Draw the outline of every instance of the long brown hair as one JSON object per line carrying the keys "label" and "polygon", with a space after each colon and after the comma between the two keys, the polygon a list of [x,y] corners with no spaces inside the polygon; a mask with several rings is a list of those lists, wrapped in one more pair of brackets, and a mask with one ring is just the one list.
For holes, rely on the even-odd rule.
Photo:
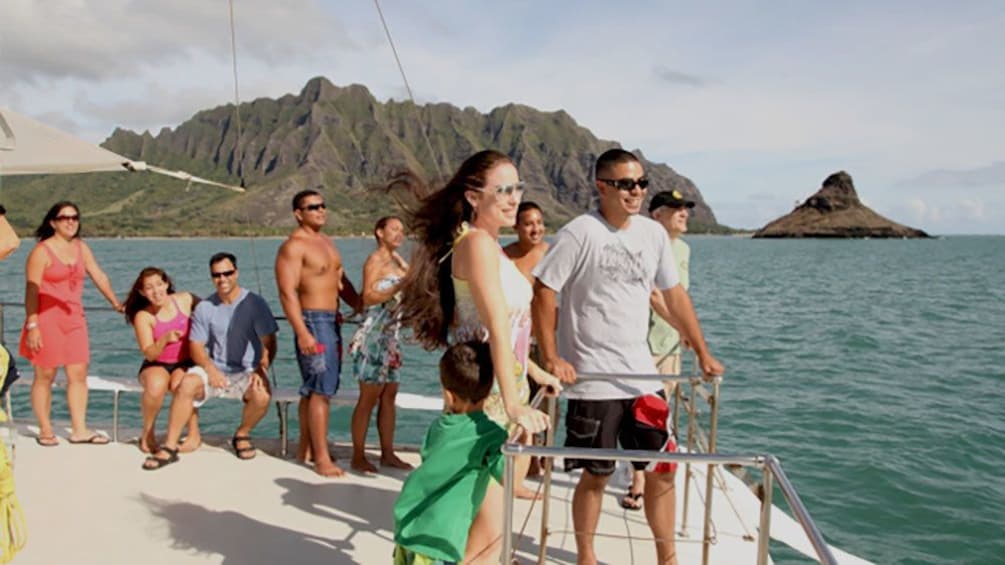
{"label": "long brown hair", "polygon": [[158,276],[168,285],[167,294],[173,294],[175,291],[173,283],[171,279],[164,270],[157,267],[150,266],[143,269],[134,282],[124,302],[124,313],[127,323],[133,324],[136,315],[150,304],[149,300],[141,293],[145,279],[152,276]]}
{"label": "long brown hair", "polygon": [[397,309],[404,326],[411,329],[414,336],[425,349],[430,350],[447,345],[449,330],[454,321],[456,303],[451,276],[451,261],[448,256],[458,229],[463,222],[472,220],[472,208],[464,195],[466,191],[483,189],[488,172],[502,164],[514,164],[504,153],[492,150],[483,150],[466,159],[443,188],[429,195],[426,183],[417,175],[409,171],[397,175],[385,186],[388,191],[405,189],[420,198],[418,209],[408,214],[409,228],[416,239],[416,248],[412,255],[411,266],[402,284],[402,299]]}

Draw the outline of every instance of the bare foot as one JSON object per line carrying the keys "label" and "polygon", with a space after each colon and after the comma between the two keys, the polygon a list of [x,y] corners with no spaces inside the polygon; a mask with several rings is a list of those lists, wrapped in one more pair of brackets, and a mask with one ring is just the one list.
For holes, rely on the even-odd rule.
{"label": "bare foot", "polygon": [[140,438],[139,445],[141,452],[151,454],[156,453],[159,449],[159,445],[152,430],[150,433]]}
{"label": "bare foot", "polygon": [[346,473],[343,469],[337,465],[331,463],[327,465],[315,465],[314,471],[318,474],[325,477],[341,477]]}
{"label": "bare foot", "polygon": [[376,473],[377,469],[365,456],[359,457],[354,456],[351,461],[351,468],[357,471],[365,473]]}
{"label": "bare foot", "polygon": [[519,486],[514,490],[514,494],[516,498],[532,500],[539,500],[543,498],[541,494],[524,486]]}
{"label": "bare foot", "polygon": [[87,431],[83,436],[74,436],[72,433],[68,439],[68,443],[75,444],[100,445],[106,445],[110,443],[110,439],[107,437],[92,431]]}
{"label": "bare foot", "polygon": [[384,456],[381,457],[381,466],[386,466],[399,469],[410,470],[414,468],[412,465],[401,459],[396,455],[392,453],[391,455],[386,457]]}
{"label": "bare foot", "polygon": [[184,453],[190,453],[200,448],[202,444],[201,436],[195,436],[189,435],[181,441],[179,448],[179,452]]}
{"label": "bare foot", "polygon": [[[313,464],[314,460],[313,455],[309,448],[303,458],[299,452],[296,459],[299,463],[306,464]],[[334,463],[336,460],[335,454],[330,454],[329,457],[330,461]]]}

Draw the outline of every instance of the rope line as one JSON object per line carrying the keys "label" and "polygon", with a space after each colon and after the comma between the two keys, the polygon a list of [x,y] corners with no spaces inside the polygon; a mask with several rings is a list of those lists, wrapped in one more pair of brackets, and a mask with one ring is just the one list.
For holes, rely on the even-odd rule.
{"label": "rope line", "polygon": [[241,180],[241,186],[244,187],[244,183],[243,168],[242,164],[243,156],[241,149],[240,141],[242,134],[242,128],[239,107],[240,102],[239,93],[238,68],[237,59],[235,17],[234,17],[233,0],[228,0],[229,14],[229,20],[231,36],[232,68],[234,88],[234,94],[236,131],[237,137],[235,141],[235,158],[236,164],[235,171]]}
{"label": "rope line", "polygon": [[439,161],[429,138],[425,127],[422,127],[422,122],[418,113],[418,107],[390,31],[382,11],[379,0],[374,0],[374,4],[377,10],[378,15],[392,51],[396,64],[405,86],[409,99],[413,105],[413,112],[420,124],[420,131],[424,140],[439,177],[444,177]]}
{"label": "rope line", "polygon": [[[234,117],[236,129],[236,135],[234,145],[234,154],[235,166],[233,171],[240,179],[241,188],[246,188],[243,166],[243,154],[242,139],[243,135],[240,108],[239,85],[238,64],[236,42],[236,31],[233,0],[228,0],[228,5],[232,61],[232,69],[234,92]],[[259,295],[263,294],[263,287],[255,242],[256,236],[250,233],[248,240],[251,253],[252,266]],[[278,382],[274,367],[274,359],[270,361],[269,373],[274,387],[278,386]],[[244,206],[245,225],[249,228],[252,224],[248,207]]]}

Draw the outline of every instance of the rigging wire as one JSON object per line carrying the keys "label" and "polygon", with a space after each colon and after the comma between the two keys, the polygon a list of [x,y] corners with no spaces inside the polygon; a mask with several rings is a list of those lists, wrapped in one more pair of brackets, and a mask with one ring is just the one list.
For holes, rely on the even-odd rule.
{"label": "rigging wire", "polygon": [[[234,13],[233,0],[228,0],[229,18],[231,41],[232,67],[234,90],[234,111],[236,130],[236,135],[234,147],[234,159],[236,163],[235,169],[241,181],[240,186],[245,189],[245,181],[243,173],[243,152],[241,142],[242,132],[240,108],[237,50],[236,45],[236,30]],[[251,254],[253,271],[255,276],[258,294],[263,295],[261,275],[255,245],[256,236],[252,234],[248,238]],[[274,360],[269,361],[269,371],[271,375],[273,387],[278,386],[276,374],[273,368]],[[249,227],[252,225],[249,209],[244,206],[245,225]],[[277,411],[282,411],[277,402]]]}
{"label": "rigging wire", "polygon": [[[438,175],[442,178],[444,175],[440,165],[440,161],[433,149],[432,145],[425,127],[422,127],[422,122],[419,118],[418,107],[406,75],[393,39],[380,5],[379,0],[374,0],[374,4],[377,10],[379,18],[386,35],[409,98],[413,106],[413,111],[420,125],[420,130]],[[430,124],[431,122],[431,110],[430,112]]]}
{"label": "rigging wire", "polygon": [[232,70],[233,76],[236,131],[237,139],[235,142],[235,159],[236,165],[235,170],[240,178],[242,189],[244,186],[244,182],[242,162],[243,158],[240,145],[240,141],[242,133],[241,121],[239,107],[240,102],[236,42],[235,22],[233,4],[233,0],[228,0],[232,58]]}

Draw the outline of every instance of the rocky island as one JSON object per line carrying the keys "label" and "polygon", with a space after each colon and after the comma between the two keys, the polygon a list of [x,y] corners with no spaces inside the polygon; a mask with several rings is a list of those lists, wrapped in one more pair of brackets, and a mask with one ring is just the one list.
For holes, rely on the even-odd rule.
{"label": "rocky island", "polygon": [[820,189],[788,214],[773,221],[754,233],[753,238],[923,238],[930,237],[924,231],[899,224],[882,216],[863,204],[857,194],[851,176],[844,170],[826,177]]}

